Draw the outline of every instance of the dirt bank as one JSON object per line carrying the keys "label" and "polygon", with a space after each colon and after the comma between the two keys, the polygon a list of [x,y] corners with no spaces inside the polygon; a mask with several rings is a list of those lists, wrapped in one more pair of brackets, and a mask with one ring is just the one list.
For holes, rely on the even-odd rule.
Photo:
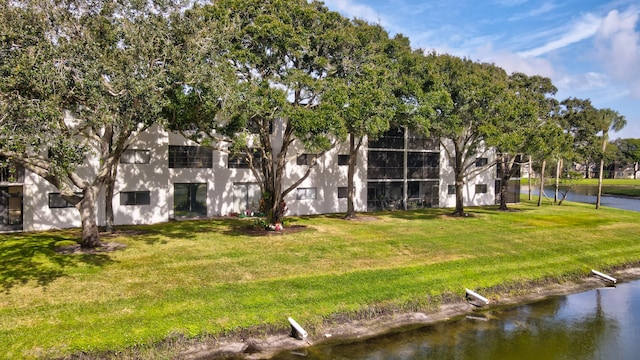
{"label": "dirt bank", "polygon": [[[576,281],[535,286],[519,291],[522,295],[512,296],[496,294],[491,296],[489,305],[480,307],[463,299],[465,294],[461,294],[459,301],[453,301],[441,306],[437,311],[429,312],[397,313],[385,314],[364,320],[333,322],[318,328],[304,340],[299,340],[291,337],[289,333],[253,338],[244,338],[237,336],[219,339],[203,340],[193,344],[180,353],[179,358],[192,360],[230,358],[239,359],[267,359],[281,351],[302,348],[329,341],[351,340],[357,340],[380,335],[398,328],[414,325],[426,325],[443,321],[459,316],[500,307],[529,303],[541,300],[548,297],[565,295],[602,287],[604,282],[594,277],[589,277]],[[611,274],[621,282],[640,279],[640,268],[630,268],[617,271]]]}

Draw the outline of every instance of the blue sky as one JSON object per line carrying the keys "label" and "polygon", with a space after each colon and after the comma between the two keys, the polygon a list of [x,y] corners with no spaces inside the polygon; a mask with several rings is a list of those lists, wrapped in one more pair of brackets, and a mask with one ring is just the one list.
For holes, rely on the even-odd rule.
{"label": "blue sky", "polygon": [[359,18],[383,25],[391,34],[401,33],[410,39],[413,47],[461,56],[484,62],[496,63],[510,73],[517,71],[549,77],[559,90],[555,98],[562,100],[568,97],[587,98],[598,108],[610,108],[619,112],[627,118],[627,126],[621,132],[612,134],[611,138],[640,138],[640,2],[628,0],[599,1],[591,0],[547,1],[513,0],[459,0],[455,2],[443,1],[387,0],[324,0],[326,6],[350,18]]}

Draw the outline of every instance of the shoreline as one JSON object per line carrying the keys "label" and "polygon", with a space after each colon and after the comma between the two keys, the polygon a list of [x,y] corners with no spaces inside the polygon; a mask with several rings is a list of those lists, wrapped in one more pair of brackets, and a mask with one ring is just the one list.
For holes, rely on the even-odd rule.
{"label": "shoreline", "polygon": [[[251,360],[260,359],[268,359],[280,352],[304,348],[326,343],[355,342],[389,333],[401,331],[405,328],[424,326],[450,320],[457,317],[498,308],[522,305],[543,300],[550,297],[563,296],[599,288],[606,284],[602,280],[590,276],[585,278],[559,283],[532,286],[521,290],[521,295],[512,295],[497,293],[492,296],[490,305],[479,307],[468,301],[464,301],[464,295],[459,296],[461,300],[442,304],[435,311],[396,313],[384,314],[365,319],[327,323],[316,328],[308,338],[301,340],[291,337],[288,332],[244,339],[237,337],[214,339],[196,340],[187,348],[178,354],[180,358],[189,360],[226,358]],[[640,267],[630,267],[612,271],[611,275],[617,278],[619,283],[640,279]]]}

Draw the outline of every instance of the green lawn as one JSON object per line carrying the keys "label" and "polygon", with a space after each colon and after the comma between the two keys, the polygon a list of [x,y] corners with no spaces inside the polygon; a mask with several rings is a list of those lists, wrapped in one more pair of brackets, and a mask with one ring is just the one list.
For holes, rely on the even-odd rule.
{"label": "green lawn", "polygon": [[592,268],[607,270],[616,266],[640,264],[640,213],[604,208],[596,211],[591,205],[573,204],[538,208],[529,202],[512,207],[518,211],[500,212],[493,208],[469,208],[470,218],[453,218],[446,216],[451,210],[435,209],[420,211],[362,214],[368,218],[356,221],[346,221],[337,216],[290,218],[288,225],[305,228],[298,232],[265,236],[246,233],[253,221],[237,219],[173,222],[165,224],[121,228],[123,236],[102,238],[106,241],[127,244],[127,249],[92,255],[62,255],[54,251],[56,246],[67,244],[78,236],[78,230],[0,235],[0,284],[4,291],[0,296],[0,348],[6,358],[52,357],[62,356],[78,351],[116,351],[137,346],[145,347],[179,335],[190,337],[221,334],[247,329],[257,332],[269,330],[287,332],[286,316],[293,316],[308,330],[335,314],[358,317],[375,307],[402,310],[434,309],[443,298],[463,298],[465,287],[480,290],[490,298],[507,289],[516,289],[531,282],[564,280],[587,275]]}

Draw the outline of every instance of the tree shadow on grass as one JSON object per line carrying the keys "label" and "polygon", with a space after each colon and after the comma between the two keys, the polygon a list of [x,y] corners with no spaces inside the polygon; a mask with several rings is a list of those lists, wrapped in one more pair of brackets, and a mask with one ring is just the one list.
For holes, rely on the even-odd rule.
{"label": "tree shadow on grass", "polygon": [[56,249],[60,243],[69,243],[75,241],[76,237],[72,236],[65,236],[64,232],[58,234],[50,233],[32,233],[0,235],[0,282],[0,286],[5,292],[9,292],[13,287],[33,281],[39,286],[44,287],[59,278],[67,276],[68,269],[76,267],[82,264],[94,266],[103,267],[114,262],[108,255],[103,253],[70,255],[57,252]]}
{"label": "tree shadow on grass", "polygon": [[409,210],[401,210],[389,211],[381,212],[381,214],[388,214],[392,218],[407,220],[434,220],[439,218],[444,215],[447,215],[451,213],[451,209],[441,208],[427,208],[429,209]]}

